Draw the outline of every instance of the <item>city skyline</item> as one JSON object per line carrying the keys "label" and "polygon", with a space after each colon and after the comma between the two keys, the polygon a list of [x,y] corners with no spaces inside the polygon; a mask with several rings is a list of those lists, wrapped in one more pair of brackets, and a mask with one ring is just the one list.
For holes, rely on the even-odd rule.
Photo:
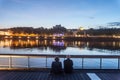
{"label": "city skyline", "polygon": [[50,0],[52,1],[48,0],[0,0],[0,28],[7,28],[21,26],[35,27],[35,28],[43,26],[44,27],[49,28],[57,24],[61,24],[61,25],[66,27],[67,28],[78,28],[81,26],[85,27],[86,28],[90,27],[95,28],[96,25],[104,25],[111,22],[119,22],[120,20],[119,16],[120,12],[119,10],[120,8],[120,0]]}

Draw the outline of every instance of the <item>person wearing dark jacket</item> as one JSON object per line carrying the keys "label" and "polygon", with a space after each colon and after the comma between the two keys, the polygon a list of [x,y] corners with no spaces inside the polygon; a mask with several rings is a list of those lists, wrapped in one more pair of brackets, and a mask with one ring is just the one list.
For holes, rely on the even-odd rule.
{"label": "person wearing dark jacket", "polygon": [[65,60],[64,61],[64,72],[67,73],[72,73],[73,71],[73,62],[70,58],[70,55],[65,56],[68,58]]}
{"label": "person wearing dark jacket", "polygon": [[55,61],[52,62],[51,69],[51,73],[54,74],[61,74],[62,72],[62,64],[59,60],[59,57],[55,57]]}

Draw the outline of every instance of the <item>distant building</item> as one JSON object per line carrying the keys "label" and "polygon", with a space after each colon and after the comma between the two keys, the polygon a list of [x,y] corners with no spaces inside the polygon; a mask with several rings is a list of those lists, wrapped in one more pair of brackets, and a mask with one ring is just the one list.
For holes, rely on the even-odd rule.
{"label": "distant building", "polygon": [[68,31],[73,33],[73,35],[77,35],[76,34],[78,31],[78,29],[68,29]]}

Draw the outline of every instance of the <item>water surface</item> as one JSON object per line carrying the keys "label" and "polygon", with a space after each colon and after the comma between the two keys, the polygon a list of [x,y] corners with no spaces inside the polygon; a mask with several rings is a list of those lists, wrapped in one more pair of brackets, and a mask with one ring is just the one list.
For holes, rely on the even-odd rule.
{"label": "water surface", "polygon": [[16,54],[63,54],[67,55],[65,54],[76,55],[119,55],[120,53],[120,42],[94,42],[96,41],[92,42],[88,42],[74,41],[66,41],[60,40],[62,41],[49,40],[45,40],[41,41],[37,40],[9,40],[5,39],[7,40],[0,40],[0,53],[6,53],[4,54],[8,53],[11,54],[9,53]]}

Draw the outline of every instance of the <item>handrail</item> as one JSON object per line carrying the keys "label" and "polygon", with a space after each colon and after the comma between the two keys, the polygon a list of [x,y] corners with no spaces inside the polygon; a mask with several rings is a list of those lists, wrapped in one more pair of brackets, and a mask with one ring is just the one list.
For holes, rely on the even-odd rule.
{"label": "handrail", "polygon": [[[26,65],[27,63],[27,68],[32,68],[30,64],[31,64],[30,59],[33,58],[45,58],[44,61],[45,59],[44,64],[45,64],[44,68],[50,68],[48,66],[49,62],[48,58],[54,58],[55,56],[59,56],[61,58],[65,59],[66,57],[66,55],[60,54],[0,54],[0,58],[3,57],[1,58],[6,57],[10,58],[9,59],[9,64],[8,62],[9,66],[9,69],[13,69],[14,68],[12,63],[13,63],[14,56],[15,58],[19,57],[17,58],[22,57],[23,57],[27,58],[27,62]],[[99,68],[97,69],[105,69],[103,67],[103,63],[104,63],[103,59],[117,59],[117,67],[114,69],[120,69],[120,55],[71,55],[71,57],[74,61],[74,58],[81,58],[81,63],[80,61],[81,65],[81,68],[79,69],[86,69],[85,66],[85,59],[90,58],[91,59],[95,59],[96,57],[99,61]],[[0,69],[2,69],[1,67]]]}
{"label": "handrail", "polygon": [[[39,56],[43,57],[41,56],[45,57],[43,56],[52,57],[59,56],[61,58],[65,58],[67,56],[62,54],[61,55],[59,54],[0,54],[0,56],[23,56],[36,57],[41,57]],[[120,55],[71,55],[71,58],[120,58]]]}

